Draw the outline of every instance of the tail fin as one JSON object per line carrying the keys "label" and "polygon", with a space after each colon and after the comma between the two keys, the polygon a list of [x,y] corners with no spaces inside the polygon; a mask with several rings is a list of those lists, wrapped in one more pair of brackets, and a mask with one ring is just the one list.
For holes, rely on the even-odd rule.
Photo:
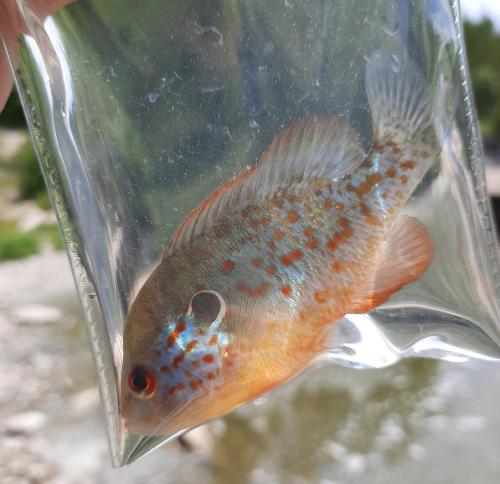
{"label": "tail fin", "polygon": [[432,101],[428,86],[417,66],[404,53],[394,54],[378,51],[371,56],[366,67],[365,85],[373,121],[374,139],[378,141],[389,138],[408,143],[422,144],[430,146],[435,146],[435,134],[433,124]]}

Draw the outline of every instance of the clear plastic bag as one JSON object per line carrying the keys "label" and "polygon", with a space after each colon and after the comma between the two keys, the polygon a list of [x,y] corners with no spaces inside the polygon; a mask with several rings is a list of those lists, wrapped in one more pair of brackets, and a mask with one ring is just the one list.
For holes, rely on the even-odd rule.
{"label": "clear plastic bag", "polygon": [[[470,357],[496,359],[500,357],[497,248],[483,175],[481,146],[471,96],[457,2],[435,1],[344,0],[336,2],[287,0],[222,2],[75,2],[45,18],[25,0],[17,2],[19,16],[27,23],[17,42],[4,41],[66,244],[86,319],[99,377],[115,466],[128,463],[181,432],[253,399],[311,366],[328,360],[353,367],[383,367],[410,355],[462,361]],[[357,204],[364,226],[340,215],[339,201],[322,193],[329,181],[338,196],[359,196],[384,184],[375,175],[387,147],[398,164],[397,183],[405,185],[415,162],[428,159],[407,195],[400,196],[383,236],[367,258],[365,278],[357,279],[356,293],[341,313],[328,313],[316,331],[298,326],[312,266],[304,247],[280,252],[282,266],[297,267],[290,284],[244,285],[236,277],[221,279],[203,269],[220,260],[220,269],[229,273],[241,269],[250,280],[262,270],[275,277],[264,253],[244,254],[245,264],[214,241],[244,227],[233,211],[259,205],[287,185],[316,181],[324,209],[335,213],[334,238],[323,241],[334,249],[339,239],[356,248],[356,227],[369,227],[374,205]],[[244,347],[250,356],[265,355],[255,375],[248,364],[243,375],[227,368],[240,365],[233,349]],[[194,287],[189,298],[178,302],[180,282],[193,272],[214,285]],[[255,230],[253,249],[263,242],[270,219],[249,214],[247,223]],[[304,218],[303,193],[286,200],[287,217]],[[295,358],[283,342],[301,337],[308,349]],[[322,242],[300,226],[310,250]],[[258,335],[272,324],[278,328],[267,341]],[[181,252],[205,235],[199,251]],[[431,240],[414,249],[410,235]],[[244,316],[245,330],[231,319],[236,311]],[[328,226],[323,212],[318,225],[322,237]],[[312,291],[319,308],[323,303],[320,289]],[[387,145],[389,123],[397,143]],[[183,308],[178,318],[168,313],[173,306]],[[403,232],[405,244],[388,244]],[[386,292],[379,292],[382,267]],[[228,185],[204,202],[216,189],[229,180]],[[273,227],[273,240],[283,240]]]}

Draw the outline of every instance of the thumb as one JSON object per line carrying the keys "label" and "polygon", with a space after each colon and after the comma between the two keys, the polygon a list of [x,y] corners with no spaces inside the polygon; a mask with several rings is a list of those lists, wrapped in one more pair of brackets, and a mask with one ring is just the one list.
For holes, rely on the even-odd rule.
{"label": "thumb", "polygon": [[4,48],[0,44],[0,112],[3,110],[12,90],[13,83],[13,79],[10,66]]}

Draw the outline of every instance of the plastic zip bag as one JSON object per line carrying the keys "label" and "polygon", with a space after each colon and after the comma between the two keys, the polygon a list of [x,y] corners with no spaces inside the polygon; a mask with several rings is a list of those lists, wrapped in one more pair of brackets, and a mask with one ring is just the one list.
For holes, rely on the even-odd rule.
{"label": "plastic zip bag", "polygon": [[[459,361],[472,357],[498,359],[500,338],[497,300],[498,270],[495,239],[484,182],[481,147],[470,93],[457,3],[364,1],[356,2],[285,2],[222,2],[209,8],[203,3],[163,2],[151,6],[106,2],[76,2],[46,18],[28,2],[18,2],[18,13],[26,25],[17,43],[4,39],[43,169],[60,222],[86,318],[101,385],[114,464],[129,463],[162,442],[254,398],[324,360],[357,367],[382,367],[404,357],[417,355]],[[367,228],[380,218],[379,238],[367,247]],[[254,233],[239,252],[227,243],[247,234]],[[318,194],[312,213],[307,202],[311,182]],[[393,164],[398,170],[390,187],[384,184]],[[414,165],[424,158],[426,164],[411,182]],[[348,280],[353,288],[341,297]],[[332,276],[318,276],[325,266]]]}

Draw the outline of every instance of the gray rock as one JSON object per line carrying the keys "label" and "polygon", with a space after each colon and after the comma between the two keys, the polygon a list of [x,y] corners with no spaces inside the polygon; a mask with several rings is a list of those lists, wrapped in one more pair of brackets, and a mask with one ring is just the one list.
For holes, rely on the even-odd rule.
{"label": "gray rock", "polygon": [[99,392],[97,387],[91,387],[79,392],[70,399],[69,408],[70,411],[73,416],[81,416],[89,413],[94,411],[98,408],[100,401]]}
{"label": "gray rock", "polygon": [[7,418],[4,424],[7,432],[12,435],[17,434],[33,434],[42,428],[47,423],[47,416],[41,412],[33,411],[27,411],[29,412],[18,413]]}
{"label": "gray rock", "polygon": [[12,312],[12,318],[16,323],[24,325],[42,325],[55,323],[62,319],[64,313],[59,309],[54,307],[38,304],[29,304],[21,307]]}

